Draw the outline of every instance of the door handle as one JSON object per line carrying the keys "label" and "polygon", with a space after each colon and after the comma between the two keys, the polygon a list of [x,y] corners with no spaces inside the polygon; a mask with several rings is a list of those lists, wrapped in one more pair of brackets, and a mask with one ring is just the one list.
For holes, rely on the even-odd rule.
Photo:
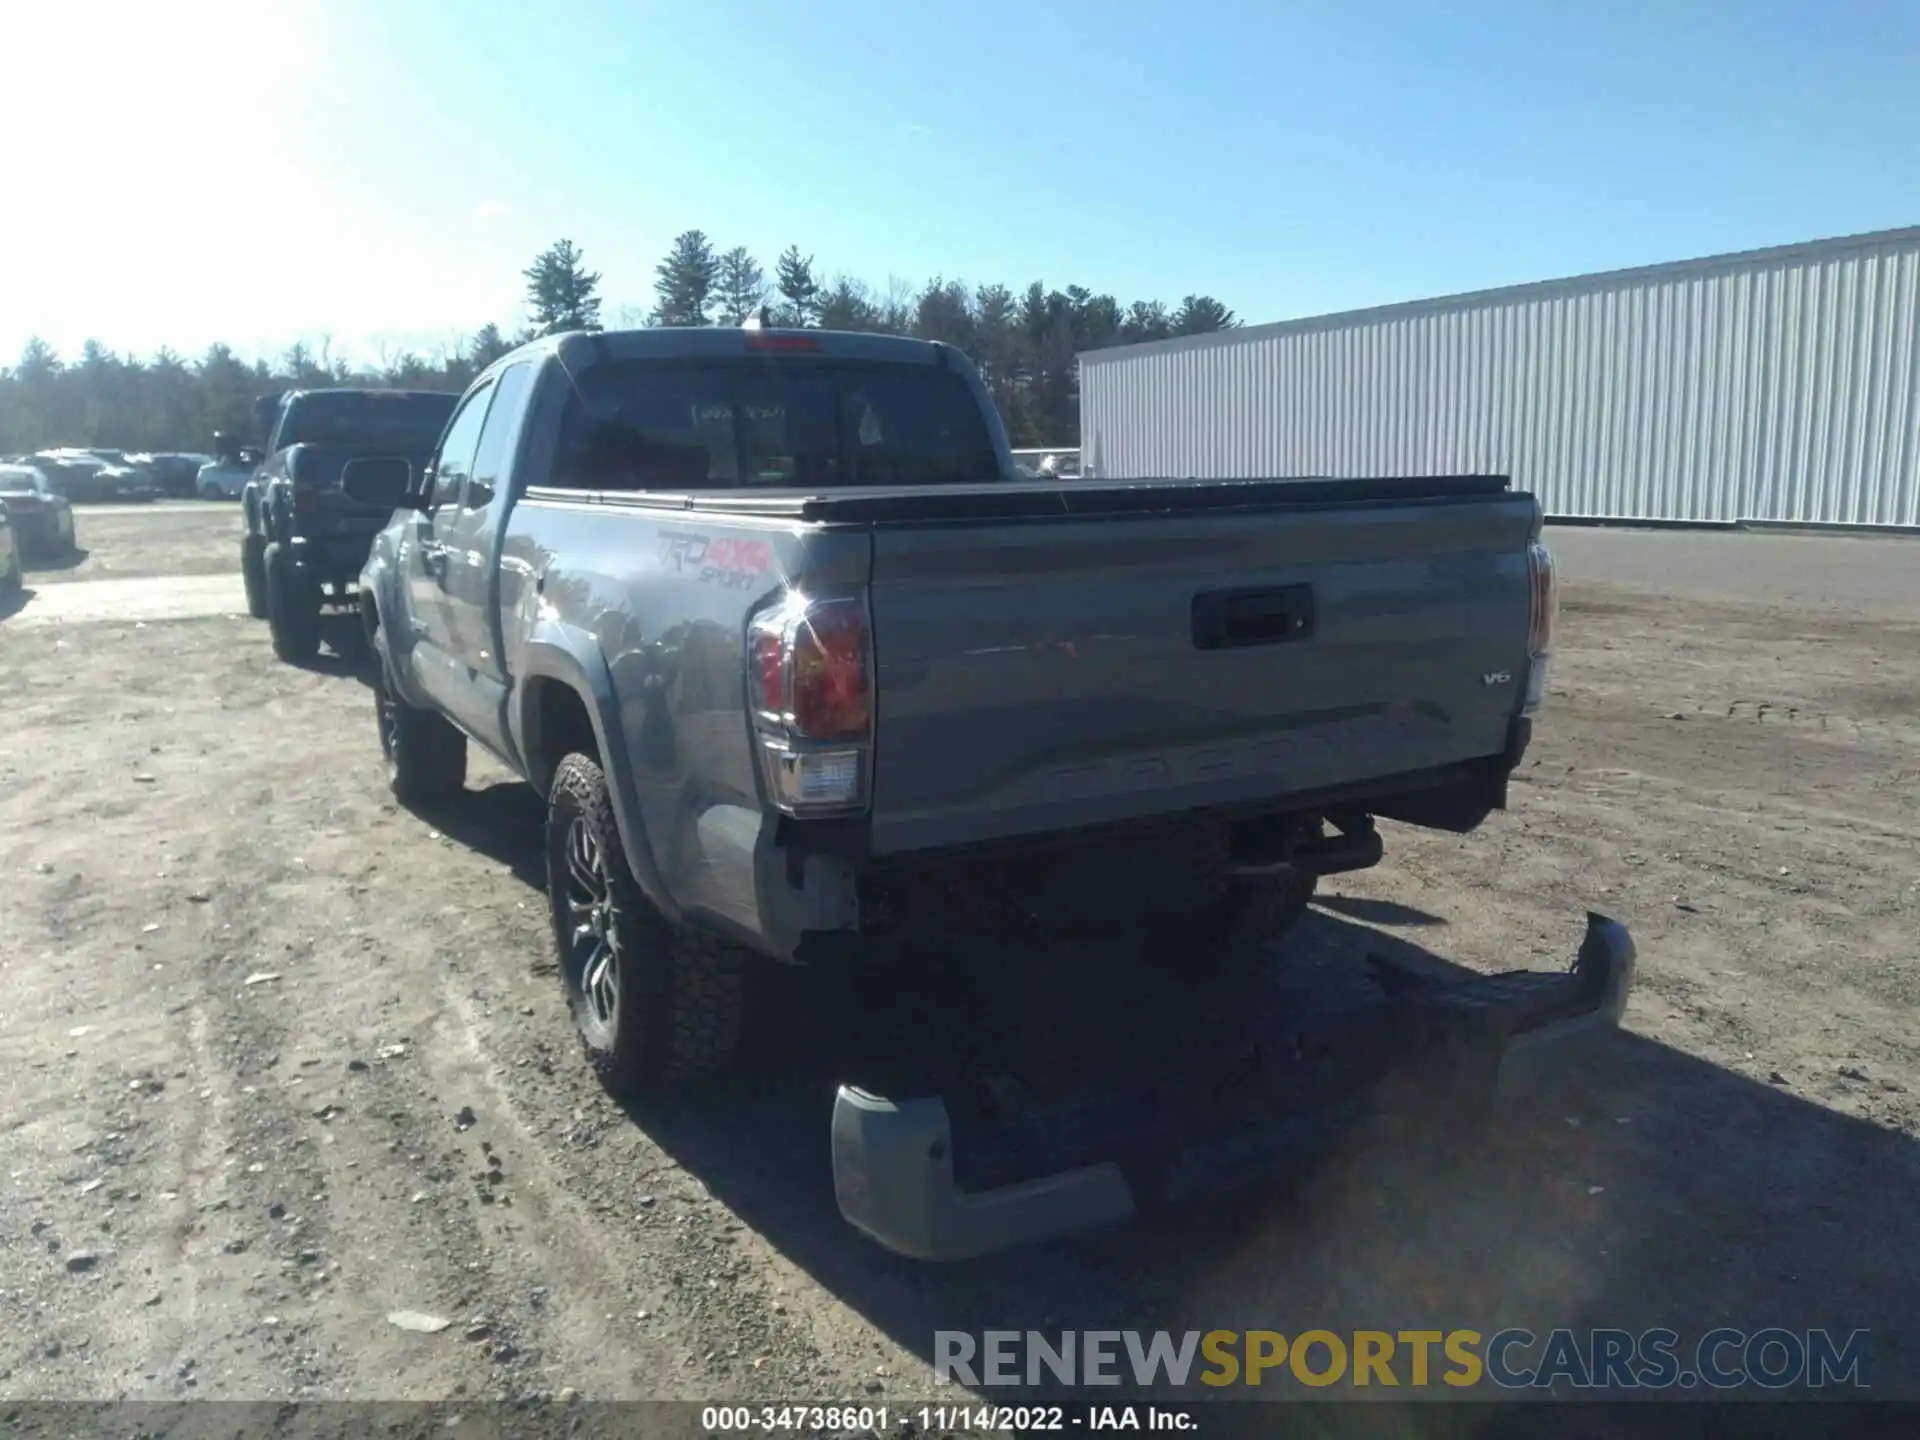
{"label": "door handle", "polygon": [[1310,585],[1295,585],[1272,588],[1218,591],[1195,596],[1192,603],[1193,642],[1198,649],[1211,650],[1281,643],[1305,638],[1311,633],[1314,621],[1314,599]]}

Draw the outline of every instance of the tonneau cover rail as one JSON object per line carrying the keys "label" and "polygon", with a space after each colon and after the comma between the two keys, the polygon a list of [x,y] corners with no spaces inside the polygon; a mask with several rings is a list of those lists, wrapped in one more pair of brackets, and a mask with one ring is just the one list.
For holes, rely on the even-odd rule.
{"label": "tonneau cover rail", "polygon": [[684,493],[583,491],[534,485],[526,491],[527,500],[709,513],[742,517],[871,524],[1090,516],[1171,515],[1247,509],[1304,509],[1423,501],[1437,503],[1482,500],[1512,493],[1508,476],[1462,476],[1221,480],[1165,479],[1057,483],[987,480],[978,484],[893,487],[856,487],[834,492],[745,488]]}

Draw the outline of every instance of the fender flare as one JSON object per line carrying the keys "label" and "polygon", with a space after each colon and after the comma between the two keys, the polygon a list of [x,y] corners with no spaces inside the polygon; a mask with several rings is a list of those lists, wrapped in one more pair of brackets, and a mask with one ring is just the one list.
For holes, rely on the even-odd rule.
{"label": "fender flare", "polygon": [[661,877],[642,819],[631,761],[623,741],[610,669],[597,638],[581,628],[552,621],[541,624],[518,655],[509,713],[511,737],[527,779],[537,787],[544,777],[536,773],[532,759],[538,742],[537,681],[557,682],[572,691],[584,704],[610,791],[616,823],[634,878],[650,902],[671,922],[680,923],[683,913]]}

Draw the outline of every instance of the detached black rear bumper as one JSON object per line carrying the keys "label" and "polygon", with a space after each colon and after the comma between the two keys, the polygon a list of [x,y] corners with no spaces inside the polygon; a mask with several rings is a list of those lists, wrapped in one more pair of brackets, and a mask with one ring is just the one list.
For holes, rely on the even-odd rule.
{"label": "detached black rear bumper", "polygon": [[1383,1082],[1396,1074],[1418,1076],[1423,1090],[1454,1083],[1467,1104],[1479,1093],[1523,1090],[1548,1067],[1618,1026],[1634,978],[1636,950],[1624,925],[1591,913],[1573,969],[1559,973],[1525,971],[1432,984],[1333,1022],[1306,1054],[1297,1047],[1255,1061],[1259,1074],[1240,1077],[1231,1089],[1235,1102],[1257,1090],[1255,1107],[1230,1114],[1229,1123],[1192,1127],[1181,1116],[1233,1108],[1215,1075],[1201,1105],[1190,1111],[1163,1105],[1147,1089],[1125,1090],[989,1121],[968,1114],[958,1128],[972,1162],[956,1170],[956,1123],[940,1095],[895,1100],[844,1085],[837,1095],[831,1134],[836,1196],[844,1219],[889,1250],[927,1260],[963,1259],[1126,1221],[1143,1208],[1309,1164],[1379,1100]]}

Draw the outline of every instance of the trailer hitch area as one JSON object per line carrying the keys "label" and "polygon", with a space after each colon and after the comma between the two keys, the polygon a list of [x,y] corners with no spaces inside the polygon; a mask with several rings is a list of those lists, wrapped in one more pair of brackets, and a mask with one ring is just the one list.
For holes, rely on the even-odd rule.
{"label": "trailer hitch area", "polygon": [[1371,868],[1383,859],[1384,847],[1372,816],[1358,812],[1334,812],[1327,815],[1337,833],[1328,837],[1317,824],[1308,835],[1289,830],[1276,837],[1263,837],[1266,843],[1256,843],[1250,853],[1237,854],[1230,871],[1237,878],[1251,878],[1290,870],[1321,877]]}
{"label": "trailer hitch area", "polygon": [[[956,1182],[954,1125],[946,1100],[937,1094],[895,1100],[849,1084],[840,1086],[830,1128],[836,1200],[850,1225],[890,1251],[921,1260],[967,1259],[1126,1222],[1148,1205],[1188,1191],[1186,1186],[1162,1185],[1139,1195],[1123,1161],[1126,1139],[1116,1139],[1113,1159],[1089,1158],[1084,1144],[1074,1144],[1067,1163],[1049,1166],[1036,1154],[1032,1173],[969,1191]],[[1634,979],[1637,952],[1625,926],[1592,912],[1576,959],[1569,972],[1511,972],[1414,986],[1381,1008],[1388,1036],[1422,1034],[1408,1045],[1409,1060],[1431,1058],[1431,1036],[1457,1036],[1464,1046],[1499,1046],[1495,1093],[1522,1091],[1583,1044],[1617,1029]],[[1165,1132],[1142,1141],[1179,1152],[1174,1169],[1183,1173],[1245,1170],[1235,1181],[1303,1165],[1316,1152],[1305,1138],[1325,1131],[1371,1082],[1358,1062],[1354,1092],[1337,1100],[1322,1086],[1276,1090],[1270,1125],[1201,1140]],[[1151,1117],[1128,1095],[1076,1106],[1076,1113],[1097,1114],[1100,1135],[1144,1137],[1165,1119]],[[1429,1023],[1409,1024],[1416,1013]],[[1290,1105],[1293,1095],[1313,1097]]]}

